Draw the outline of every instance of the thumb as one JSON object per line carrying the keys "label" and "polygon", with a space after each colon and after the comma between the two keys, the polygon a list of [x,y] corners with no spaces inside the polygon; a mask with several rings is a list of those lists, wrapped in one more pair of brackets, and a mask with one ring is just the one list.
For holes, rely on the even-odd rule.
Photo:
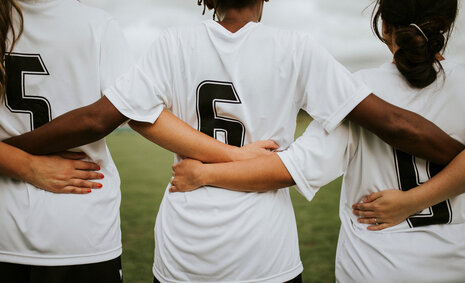
{"label": "thumb", "polygon": [[365,196],[362,200],[362,202],[367,203],[373,202],[374,201],[381,197],[382,197],[382,192],[376,192],[371,194],[367,196]]}
{"label": "thumb", "polygon": [[260,147],[265,149],[272,150],[277,150],[279,147],[279,145],[275,142],[272,140],[267,140],[265,141],[259,141],[258,144]]}

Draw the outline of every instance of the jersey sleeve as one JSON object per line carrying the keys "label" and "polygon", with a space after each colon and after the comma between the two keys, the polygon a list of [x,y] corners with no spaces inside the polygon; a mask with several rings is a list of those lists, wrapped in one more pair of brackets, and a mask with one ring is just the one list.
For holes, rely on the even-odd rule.
{"label": "jersey sleeve", "polygon": [[107,23],[102,37],[100,49],[100,60],[99,64],[100,72],[100,82],[102,91],[113,85],[118,77],[128,71],[128,70],[133,63],[133,55],[123,34],[116,20],[110,19]]}
{"label": "jersey sleeve", "polygon": [[154,123],[164,108],[170,108],[172,103],[171,92],[172,94],[172,71],[170,61],[171,56],[169,44],[165,34],[154,42],[149,51],[139,62],[134,65],[123,75],[118,78],[113,86],[105,90],[104,94],[121,113],[130,119],[138,121]]}
{"label": "jersey sleeve", "polygon": [[329,132],[336,128],[353,109],[373,91],[361,81],[357,79],[343,66],[338,62],[323,48],[307,37],[303,46],[299,80],[303,88],[303,98],[300,105],[309,114],[316,120]]}
{"label": "jersey sleeve", "polygon": [[325,185],[342,175],[345,172],[349,162],[351,151],[349,146],[351,137],[349,128],[346,123],[341,125],[329,133],[323,127],[319,122],[313,121],[308,127],[303,135],[296,140],[288,149],[278,154],[296,184],[296,188],[307,200],[311,201],[321,186]]}

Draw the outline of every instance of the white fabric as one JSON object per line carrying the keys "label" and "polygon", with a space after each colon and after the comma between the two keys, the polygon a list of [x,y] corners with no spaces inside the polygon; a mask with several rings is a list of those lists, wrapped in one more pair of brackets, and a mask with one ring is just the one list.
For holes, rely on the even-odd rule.
{"label": "white fabric", "polygon": [[[462,237],[465,233],[465,196],[461,195],[449,200],[451,213],[450,224],[424,226],[418,227],[414,224],[419,218],[430,219],[430,209],[394,227],[378,232],[366,231],[366,225],[357,222],[357,217],[353,215],[351,206],[367,194],[385,189],[400,188],[401,184],[405,184],[398,175],[406,172],[405,168],[397,166],[393,148],[368,131],[349,122],[345,123],[329,134],[315,121],[300,138],[285,152],[279,154],[282,160],[298,185],[298,189],[310,200],[316,192],[318,188],[344,173],[340,207],[341,229],[339,238],[336,262],[336,277],[339,282],[463,282],[465,275],[465,242]],[[465,68],[443,60],[446,77],[439,78],[433,85],[421,90],[410,88],[391,62],[376,69],[362,71],[355,75],[374,88],[376,94],[390,103],[415,112],[432,121],[446,132],[463,143],[465,142],[465,128],[462,123],[465,119],[465,97],[463,93],[462,81],[465,75]],[[416,158],[415,185],[428,180],[426,161]],[[409,168],[415,168],[410,157]],[[436,209],[434,216],[438,216]]]}
{"label": "white fabric", "polygon": [[[22,182],[0,176],[0,261],[36,265],[67,265],[99,262],[113,259],[121,255],[121,238],[119,214],[120,198],[120,178],[103,139],[92,144],[75,149],[86,153],[94,161],[100,164],[105,178],[101,181],[103,188],[86,195],[62,195],[49,193]],[[117,76],[128,69],[130,61],[127,45],[116,22],[100,10],[84,6],[76,0],[49,0],[47,1],[20,1],[24,17],[24,33],[15,47],[12,55],[40,57],[49,75],[40,75],[24,74],[24,95],[44,97],[48,100],[53,118],[71,110],[94,102],[101,97],[101,90],[114,83]],[[12,113],[3,102],[0,108],[0,140],[31,131],[31,116],[26,113]]]}
{"label": "white fabric", "polygon": [[[215,111],[224,121],[233,119],[241,122],[245,130],[243,137],[246,143],[272,138],[285,148],[293,141],[297,112],[302,108],[324,124],[327,130],[332,130],[362,100],[371,93],[364,85],[354,80],[348,72],[305,34],[276,30],[257,23],[249,23],[236,33],[231,33],[212,20],[192,27],[167,30],[154,44],[147,56],[127,74],[118,80],[116,86],[104,92],[107,96],[122,113],[131,119],[154,122],[164,106],[196,129],[200,129],[198,117],[205,115],[205,105],[200,103],[204,97],[204,87],[209,87],[213,84],[225,86],[234,97],[235,102],[216,100]],[[158,214],[155,230],[155,248],[154,274],[162,282],[282,282],[292,279],[302,272],[294,213],[287,188],[267,193],[243,193],[205,187],[192,192],[173,194],[166,192]],[[218,128],[216,132],[219,139],[226,140],[224,128]],[[206,107],[212,109],[212,101]]]}

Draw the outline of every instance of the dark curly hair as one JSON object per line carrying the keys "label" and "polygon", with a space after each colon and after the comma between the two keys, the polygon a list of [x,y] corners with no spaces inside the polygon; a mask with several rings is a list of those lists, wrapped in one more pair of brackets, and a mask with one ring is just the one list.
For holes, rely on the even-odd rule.
{"label": "dark curly hair", "polygon": [[[224,11],[230,9],[241,9],[245,7],[250,6],[256,3],[257,2],[262,1],[264,0],[215,0],[215,4],[214,7],[209,7],[207,8],[214,9],[213,17],[215,20],[216,11]],[[206,10],[207,6],[207,5],[205,0],[197,0],[198,5],[200,6],[204,5],[203,11],[204,15]]]}
{"label": "dark curly hair", "polygon": [[410,84],[412,86],[418,88],[423,88],[433,83],[437,78],[439,72],[443,71],[442,67],[436,55],[445,49],[451,34],[458,11],[458,0],[377,0],[373,11],[372,20],[372,27],[374,32],[379,39],[386,43],[379,29],[379,23],[381,19],[389,26],[394,28],[395,42],[399,48],[394,55],[394,57],[397,68]]}

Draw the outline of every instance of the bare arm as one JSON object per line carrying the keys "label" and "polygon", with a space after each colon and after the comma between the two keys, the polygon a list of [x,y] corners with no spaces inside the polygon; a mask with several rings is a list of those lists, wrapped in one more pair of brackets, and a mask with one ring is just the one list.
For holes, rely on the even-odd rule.
{"label": "bare arm", "polygon": [[277,149],[278,145],[271,141],[255,142],[253,146],[246,146],[244,150],[234,146],[227,145],[208,136],[194,129],[167,111],[163,111],[157,120],[154,124],[131,121],[129,124],[133,129],[149,140],[157,144],[166,149],[179,154],[183,156],[211,163],[220,162],[228,162],[236,160],[243,160],[269,154],[265,149]]}
{"label": "bare arm", "polygon": [[205,185],[215,186],[237,191],[250,192],[263,192],[287,187],[295,184],[291,176],[282,162],[276,153],[272,154],[273,155],[247,160],[227,163],[205,164],[195,160],[187,159],[178,164],[173,166],[174,176],[172,183],[171,192],[182,192],[191,191]]}
{"label": "bare arm", "polygon": [[88,106],[71,111],[55,119],[41,127],[35,130],[22,135],[10,138],[3,142],[14,146],[33,154],[48,154],[62,151],[96,141],[104,137],[110,133],[117,127],[128,119],[118,111],[105,96],[96,102]]}
{"label": "bare arm", "polygon": [[369,224],[373,224],[372,219],[376,218],[379,225],[373,225],[368,227],[369,230],[378,231],[399,224],[410,216],[416,213],[450,198],[461,194],[465,192],[465,151],[464,151],[454,159],[447,167],[427,182],[406,192],[398,190],[387,190],[374,193],[366,197],[362,203],[353,204],[354,214],[361,217],[358,222]]}
{"label": "bare arm", "polygon": [[[426,158],[436,163],[446,164],[465,147],[452,138],[432,123],[416,114],[394,106],[371,94],[363,101],[346,117],[373,132],[385,141],[395,147],[415,155]],[[188,191],[206,184],[234,190],[255,191],[271,190],[293,184],[292,179],[284,166],[276,155],[275,161],[271,158],[230,164],[206,165],[202,167],[198,164],[191,162],[179,165],[183,170],[175,168],[175,191]],[[196,166],[193,172],[188,174],[188,168]],[[200,178],[195,178],[198,173]]]}
{"label": "bare arm", "polygon": [[99,166],[95,163],[80,161],[85,155],[77,153],[68,153],[68,160],[57,156],[34,156],[15,148],[0,142],[0,174],[19,180],[25,181],[45,190],[56,193],[63,193],[86,194],[91,192],[91,189],[96,189],[101,188],[101,184],[95,182],[87,181],[93,179],[100,179],[104,177],[101,173],[91,171],[99,170]]}
{"label": "bare arm", "polygon": [[[71,111],[55,119],[49,123],[31,132],[5,140],[9,144],[34,154],[48,154],[65,150],[97,141],[110,133],[128,119],[119,112],[107,98],[103,98],[88,106]],[[155,124],[131,122],[133,128],[147,138],[165,148],[184,156],[198,159],[207,162],[225,162],[256,157],[267,153],[265,149],[276,149],[277,145],[271,141],[262,142],[250,147],[246,147],[245,151],[233,146],[226,145],[195,130],[167,111],[163,111]]]}
{"label": "bare arm", "polygon": [[370,95],[357,106],[347,117],[351,121],[371,131],[386,142],[394,147],[411,154],[431,161],[438,164],[445,165],[448,163],[465,148],[462,144],[448,135],[434,124],[417,114],[392,105],[373,95]]}

